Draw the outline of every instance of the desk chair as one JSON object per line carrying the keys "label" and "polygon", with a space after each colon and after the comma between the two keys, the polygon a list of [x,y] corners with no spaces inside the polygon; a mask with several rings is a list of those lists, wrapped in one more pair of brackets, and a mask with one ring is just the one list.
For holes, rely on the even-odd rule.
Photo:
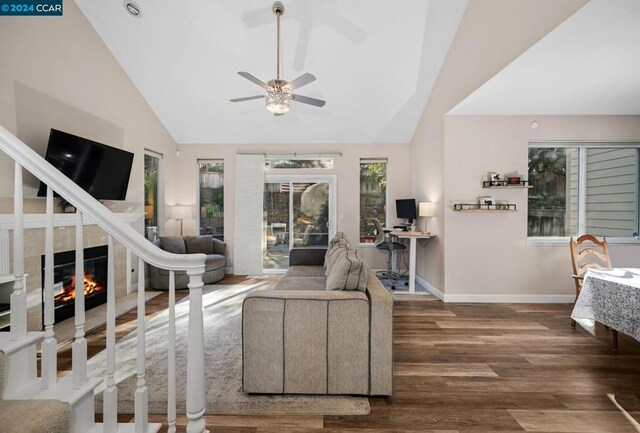
{"label": "desk chair", "polygon": [[[573,275],[576,291],[576,301],[582,288],[585,273],[590,269],[607,268],[613,268],[609,255],[607,242],[605,237],[602,241],[591,235],[583,235],[574,240],[572,236],[570,239],[570,247],[573,270]],[[618,334],[616,330],[612,330],[613,344],[613,349],[616,353],[618,349]],[[572,327],[575,328],[576,322],[572,319]]]}
{"label": "desk chair", "polygon": [[379,271],[375,274],[379,277],[387,279],[391,281],[391,289],[395,290],[395,282],[406,277],[392,271],[392,259],[394,250],[405,250],[406,246],[398,242],[393,242],[390,235],[390,230],[384,230],[380,222],[377,218],[373,218],[372,220],[375,226],[376,236],[375,244],[376,248],[382,251],[386,251],[388,255],[387,267],[386,271]]}

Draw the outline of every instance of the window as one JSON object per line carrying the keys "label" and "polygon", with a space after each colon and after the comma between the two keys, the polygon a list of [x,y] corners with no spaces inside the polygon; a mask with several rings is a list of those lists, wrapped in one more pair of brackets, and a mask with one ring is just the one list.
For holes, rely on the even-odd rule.
{"label": "window", "polygon": [[334,169],[334,160],[330,158],[306,159],[265,159],[265,169]]}
{"label": "window", "polygon": [[145,151],[144,158],[144,220],[145,236],[150,240],[154,240],[158,234],[158,223],[160,219],[159,193],[160,187],[160,167],[161,155],[155,153],[150,151]]}
{"label": "window", "polygon": [[374,243],[376,238],[375,229],[372,218],[379,219],[383,227],[386,225],[386,212],[387,164],[387,160],[360,159],[360,218],[359,231],[360,243]]}
{"label": "window", "polygon": [[199,172],[199,184],[200,234],[208,234],[212,235],[218,239],[224,240],[224,164],[222,160],[198,160]]}
{"label": "window", "polygon": [[639,151],[638,144],[587,144],[575,143],[555,146],[532,144],[529,150],[529,180],[533,188],[529,189],[528,208],[528,236],[578,236],[586,233],[598,236],[617,237],[631,237],[640,232],[638,214],[638,199]]}

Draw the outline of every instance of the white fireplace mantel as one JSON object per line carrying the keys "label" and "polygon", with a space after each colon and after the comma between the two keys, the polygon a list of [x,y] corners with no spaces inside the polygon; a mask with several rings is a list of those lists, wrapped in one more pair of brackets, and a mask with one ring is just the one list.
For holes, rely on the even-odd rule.
{"label": "white fireplace mantel", "polygon": [[[0,214],[0,275],[9,274],[10,269],[9,264],[9,231],[13,229],[15,222],[15,218],[13,214]],[[24,214],[23,223],[25,229],[31,229],[44,228],[46,225],[46,213],[38,214]],[[75,227],[76,223],[76,213],[54,213],[54,227]],[[114,216],[127,223],[131,224],[136,222],[144,217],[144,213],[114,213]],[[90,217],[85,215],[83,219],[83,225],[94,225],[95,221]],[[129,252],[127,259],[129,263]]]}

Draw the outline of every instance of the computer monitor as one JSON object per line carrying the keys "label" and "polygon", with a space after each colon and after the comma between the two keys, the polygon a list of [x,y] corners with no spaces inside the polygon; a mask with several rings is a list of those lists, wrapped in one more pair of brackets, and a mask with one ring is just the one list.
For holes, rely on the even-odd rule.
{"label": "computer monitor", "polygon": [[411,224],[413,220],[417,218],[416,209],[416,203],[415,199],[400,199],[396,201],[396,210],[398,218],[408,219],[408,223]]}

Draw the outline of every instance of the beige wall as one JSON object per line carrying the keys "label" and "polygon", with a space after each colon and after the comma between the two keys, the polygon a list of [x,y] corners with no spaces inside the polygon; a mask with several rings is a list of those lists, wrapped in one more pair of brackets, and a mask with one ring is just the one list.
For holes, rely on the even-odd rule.
{"label": "beige wall", "polygon": [[[50,128],[56,128],[133,152],[136,156],[126,201],[134,211],[141,211],[143,198],[143,150],[147,148],[163,154],[168,170],[172,170],[175,159],[175,143],[113,56],[73,1],[64,0],[64,17],[0,17],[0,119],[0,123],[40,153],[44,154]],[[11,197],[13,188],[13,163],[0,151],[0,197]],[[25,180],[27,188],[24,196],[33,198],[38,182],[28,176]]]}
{"label": "beige wall", "polygon": [[[347,237],[354,243],[358,241],[359,227],[359,158],[388,158],[388,205],[387,214],[391,223],[395,222],[395,198],[407,198],[411,196],[409,168],[409,144],[340,144],[312,145],[257,145],[213,144],[209,145],[180,145],[180,156],[176,167],[179,174],[175,179],[174,188],[180,191],[178,203],[194,205],[196,201],[198,177],[197,159],[223,159],[225,164],[225,239],[228,244],[231,258],[233,250],[235,204],[235,154],[243,153],[342,153],[341,157],[335,158],[335,170],[315,170],[315,173],[337,174],[337,231],[344,231]],[[374,248],[364,247],[360,249],[368,263],[374,268],[384,268],[386,264],[386,256]],[[195,221],[185,223],[185,232],[196,233]],[[175,222],[169,221],[167,225],[167,232],[176,232]]]}
{"label": "beige wall", "polygon": [[[164,154],[167,171],[175,171],[175,143],[89,23],[72,0],[64,0],[64,17],[0,17],[0,123],[44,156],[50,128],[56,128],[133,152],[135,156],[126,202],[106,203],[113,210],[142,212],[143,200],[143,153],[145,148]],[[12,213],[14,162],[0,151],[0,213]],[[40,212],[44,211],[44,200],[35,198],[38,181],[30,175],[25,175],[25,212]],[[73,232],[68,230],[70,237],[61,238],[63,231],[56,231],[56,251],[73,239]],[[26,250],[26,256],[39,258],[44,246],[37,242],[30,242],[38,251]],[[28,280],[33,287],[39,287],[39,276]],[[169,190],[167,195],[175,194],[175,190]],[[118,257],[118,263],[123,263],[123,257]],[[142,221],[137,227],[142,231]]]}
{"label": "beige wall", "polygon": [[[508,173],[516,171],[526,180],[528,169],[528,145],[530,141],[640,141],[640,116],[446,116],[445,127],[445,236],[445,273],[446,285],[445,300],[491,299],[493,295],[508,295],[505,299],[518,300],[518,296],[536,297],[542,295],[552,295],[551,300],[556,295],[569,295],[557,300],[570,300],[575,291],[571,273],[571,263],[568,245],[527,245],[527,189],[482,189],[481,182],[488,172]],[[455,212],[450,208],[453,202],[461,200],[473,200],[487,194],[498,200],[506,200],[517,205],[518,212]],[[640,260],[640,243],[631,245],[612,245],[610,249],[614,266],[625,267],[637,267]],[[540,122],[537,129],[530,128],[533,120]]]}
{"label": "beige wall", "polygon": [[[444,194],[448,187],[445,180],[444,116],[453,107],[582,6],[587,0],[529,0],[525,1],[501,0],[474,0],[469,2],[457,33],[453,41],[411,143],[411,167],[413,191],[417,201],[435,201],[435,217],[429,219],[429,230],[440,236],[418,251],[417,274],[441,292],[447,290],[445,282],[445,245],[443,237],[446,228]],[[460,159],[467,157],[464,153],[455,156]]]}

